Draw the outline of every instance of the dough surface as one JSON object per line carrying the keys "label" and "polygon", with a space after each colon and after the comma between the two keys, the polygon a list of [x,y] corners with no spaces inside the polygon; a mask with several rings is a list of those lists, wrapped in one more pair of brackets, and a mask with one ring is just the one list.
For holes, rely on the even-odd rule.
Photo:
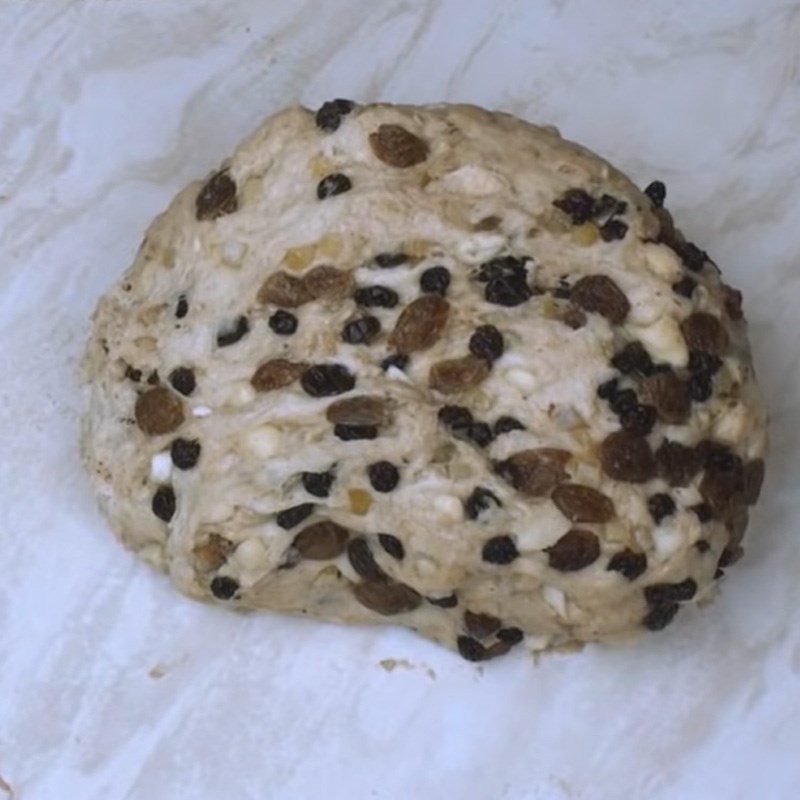
{"label": "dough surface", "polygon": [[82,450],[103,510],[119,538],[189,595],[237,608],[272,609],[349,622],[404,624],[476,661],[501,655],[520,643],[539,649],[665,628],[682,605],[710,596],[722,569],[740,557],[748,506],[756,501],[763,476],[766,420],[754,379],[739,293],[724,284],[714,263],[674,228],[658,181],[642,192],[608,163],[549,128],[466,105],[361,106],[337,99],[314,111],[294,106],[269,118],[205,181],[189,185],[151,225],[133,264],[98,304],[84,364],[89,396]]}

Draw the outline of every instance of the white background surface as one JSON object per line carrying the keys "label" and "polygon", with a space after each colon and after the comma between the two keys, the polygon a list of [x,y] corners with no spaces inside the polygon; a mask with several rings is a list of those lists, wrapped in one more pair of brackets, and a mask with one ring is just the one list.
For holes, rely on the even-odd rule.
{"label": "white background surface", "polygon": [[[336,1],[6,2],[0,6],[0,774],[22,800],[388,799],[531,800],[796,799],[800,788],[800,545],[797,510],[800,467],[800,3],[771,0],[636,2],[632,0]],[[642,185],[657,176],[667,181],[669,204],[688,236],[710,251],[730,282],[744,290],[758,370],[771,411],[773,444],[765,490],[746,540],[747,557],[728,574],[720,601],[699,614],[686,610],[671,628],[627,648],[589,647],[583,653],[550,655],[535,663],[521,652],[479,668],[405,631],[352,629],[267,615],[240,616],[185,600],[115,543],[95,509],[76,452],[80,399],[73,376],[95,300],[131,260],[147,223],[186,182],[209,171],[266,114],[296,100],[313,107],[334,96],[409,102],[465,100],[554,124],[621,166]],[[389,657],[409,662],[389,673],[377,663]]]}

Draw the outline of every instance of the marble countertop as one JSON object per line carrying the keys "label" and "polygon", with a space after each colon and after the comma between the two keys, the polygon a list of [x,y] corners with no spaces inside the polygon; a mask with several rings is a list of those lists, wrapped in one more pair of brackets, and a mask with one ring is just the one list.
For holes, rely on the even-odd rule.
{"label": "marble countertop", "polygon": [[[633,0],[391,0],[189,0],[78,2],[6,0],[0,4],[0,590],[0,791],[21,800],[396,799],[458,797],[467,800],[735,800],[796,798],[800,781],[800,538],[797,534],[800,462],[800,3],[772,0],[637,2]],[[593,647],[534,660],[520,653],[479,668],[406,631],[335,626],[269,615],[238,616],[184,599],[115,542],[97,512],[78,461],[76,442],[81,400],[74,371],[95,300],[131,260],[147,224],[186,182],[209,171],[266,114],[295,101],[313,107],[334,96],[405,102],[468,101],[550,123],[618,164],[642,185],[657,177],[668,183],[670,207],[689,236],[711,252],[730,282],[744,291],[756,362],[773,421],[766,487],[746,540],[746,557],[726,577],[720,600],[702,612],[684,614],[669,630],[628,647]]]}

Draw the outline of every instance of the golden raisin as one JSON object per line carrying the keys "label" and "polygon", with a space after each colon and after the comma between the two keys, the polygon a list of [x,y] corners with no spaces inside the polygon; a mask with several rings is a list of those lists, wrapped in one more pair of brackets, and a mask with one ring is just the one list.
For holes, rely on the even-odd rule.
{"label": "golden raisin", "polygon": [[329,422],[336,424],[355,425],[382,426],[391,421],[391,413],[388,400],[375,396],[363,395],[335,401],[329,405],[326,411],[326,417]]}
{"label": "golden raisin", "polygon": [[328,520],[324,520],[307,526],[296,535],[292,543],[303,558],[314,560],[322,560],[335,558],[343,553],[350,534],[348,529]]}
{"label": "golden raisin", "polygon": [[729,338],[726,330],[718,318],[705,312],[694,312],[682,322],[680,327],[689,350],[694,350],[719,356],[723,354],[728,345]]}
{"label": "golden raisin", "polygon": [[438,340],[447,322],[449,314],[449,303],[439,295],[433,294],[428,294],[416,299],[405,308],[396,322],[395,327],[389,339],[389,345],[398,352],[406,354],[427,349],[434,345]]}
{"label": "golden raisin", "polygon": [[490,374],[491,366],[486,360],[472,355],[459,358],[445,360],[437,362],[431,367],[429,374],[429,387],[443,394],[453,394],[478,385]]}
{"label": "golden raisin", "polygon": [[284,308],[295,308],[308,301],[310,297],[303,280],[282,271],[278,271],[269,276],[264,282],[258,292],[257,298],[259,303],[264,304],[271,303]]}
{"label": "golden raisin", "polygon": [[351,513],[362,516],[368,512],[372,504],[372,498],[369,492],[362,489],[349,489],[348,494],[349,504]]}
{"label": "golden raisin", "polygon": [[671,424],[684,424],[688,419],[691,408],[691,400],[688,385],[683,381],[672,371],[666,371],[657,373],[646,378],[643,382],[641,388],[641,397],[642,401],[654,406],[660,419]]}
{"label": "golden raisin", "polygon": [[308,368],[308,364],[301,362],[292,362],[285,359],[271,359],[261,364],[251,378],[251,384],[256,391],[265,392],[285,387],[297,380],[304,371]]}
{"label": "golden raisin", "polygon": [[569,477],[563,468],[571,456],[569,452],[553,448],[539,448],[520,451],[496,465],[496,471],[516,489],[527,496],[534,497],[546,496],[560,483]]}
{"label": "golden raisin", "polygon": [[150,389],[138,396],[135,405],[135,419],[140,429],[145,433],[151,436],[165,434],[177,429],[184,422],[184,414],[182,401],[166,387],[159,386]]}
{"label": "golden raisin", "polygon": [[596,561],[600,554],[600,545],[597,536],[589,531],[578,529],[573,529],[564,534],[553,546],[544,549],[548,556],[548,562],[550,567],[559,571],[566,572],[576,571],[584,568]]}
{"label": "golden raisin", "polygon": [[384,124],[379,126],[377,130],[369,135],[369,141],[372,151],[378,159],[389,165],[403,168],[413,166],[427,160],[429,149],[427,143],[401,126],[392,124]]}
{"label": "golden raisin", "polygon": [[309,271],[302,279],[303,288],[310,299],[343,299],[352,293],[354,283],[352,273],[340,270],[335,267],[327,265],[320,265]]}
{"label": "golden raisin", "polygon": [[382,615],[393,615],[414,610],[420,605],[422,599],[420,594],[407,585],[393,581],[381,582],[368,581],[355,585],[353,591],[356,598],[362,605]]}
{"label": "golden raisin", "polygon": [[609,521],[614,515],[615,511],[613,503],[606,495],[591,487],[579,484],[569,483],[562,483],[553,491],[551,498],[560,511],[572,522],[591,522],[604,523]]}
{"label": "golden raisin", "polygon": [[626,296],[612,279],[604,275],[591,275],[581,278],[574,286],[571,293],[571,300],[585,311],[599,313],[613,324],[621,324],[630,310],[630,304]]}
{"label": "golden raisin", "polygon": [[210,572],[219,569],[226,561],[228,556],[233,549],[234,545],[230,540],[215,533],[211,533],[202,543],[195,546],[193,550],[194,561],[197,569],[202,572]]}

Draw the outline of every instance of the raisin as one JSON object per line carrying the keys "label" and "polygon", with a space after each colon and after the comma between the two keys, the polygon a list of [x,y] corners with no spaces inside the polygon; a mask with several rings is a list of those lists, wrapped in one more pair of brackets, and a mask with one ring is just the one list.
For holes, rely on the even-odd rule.
{"label": "raisin", "polygon": [[139,382],[142,377],[142,373],[140,369],[135,369],[129,365],[127,365],[125,371],[124,376],[128,379],[134,382]]}
{"label": "raisin", "polygon": [[718,357],[708,353],[697,350],[692,350],[689,354],[688,368],[691,374],[697,374],[703,373],[709,375],[715,374],[722,367],[723,361]]}
{"label": "raisin", "polygon": [[517,257],[508,255],[506,256],[498,257],[482,263],[479,268],[476,278],[479,282],[487,283],[495,279],[507,277],[515,277],[525,279],[527,275],[527,271],[526,262],[531,259],[528,257]]}
{"label": "raisin", "polygon": [[697,282],[694,279],[687,275],[677,282],[672,285],[673,291],[677,294],[690,299],[697,286]]}
{"label": "raisin", "polygon": [[326,411],[326,417],[329,422],[336,424],[363,426],[382,426],[391,422],[391,411],[387,400],[377,396],[361,395],[335,401],[329,405]]}
{"label": "raisin", "polygon": [[276,524],[280,527],[287,530],[292,528],[299,524],[306,519],[313,513],[315,506],[313,503],[303,503],[280,511],[276,516]]}
{"label": "raisin", "polygon": [[628,225],[620,219],[612,218],[606,221],[599,229],[601,238],[606,242],[625,239],[624,238],[628,230]]}
{"label": "raisin", "polygon": [[262,304],[270,303],[285,308],[295,308],[309,301],[310,297],[308,289],[303,280],[282,271],[278,271],[269,276],[260,287],[257,296],[258,302]]}
{"label": "raisin", "polygon": [[679,603],[670,603],[670,604],[659,606],[653,609],[646,615],[642,621],[643,626],[649,630],[654,632],[662,630],[669,625],[679,610]]}
{"label": "raisin", "polygon": [[389,345],[401,353],[406,354],[427,349],[431,347],[438,341],[447,322],[450,309],[449,303],[437,295],[425,295],[418,298],[408,305],[401,313],[389,338]]}
{"label": "raisin", "polygon": [[678,254],[687,268],[695,272],[700,272],[709,258],[707,253],[699,248],[694,244],[690,242],[672,241],[670,245],[674,251]]}
{"label": "raisin", "polygon": [[407,263],[409,260],[409,256],[403,252],[383,252],[378,254],[374,257],[374,261],[377,266],[381,268],[392,268]]}
{"label": "raisin", "polygon": [[736,505],[744,502],[744,471],[740,462],[731,469],[723,469],[706,466],[706,470],[698,488],[703,500],[711,506],[712,510],[716,516],[723,517]]}
{"label": "raisin", "polygon": [[512,538],[506,535],[501,535],[493,537],[486,541],[482,549],[482,556],[483,560],[489,563],[500,565],[505,565],[509,564],[519,557],[519,552]]}
{"label": "raisin", "polygon": [[445,405],[440,408],[437,415],[439,421],[446,426],[452,428],[465,428],[473,422],[473,415],[467,408],[455,405]]}
{"label": "raisin", "polygon": [[378,435],[378,431],[377,427],[368,425],[358,425],[336,424],[334,427],[334,435],[338,438],[344,441],[365,440],[372,440],[376,439]]}
{"label": "raisin", "polygon": [[572,529],[559,538],[557,542],[544,550],[548,555],[548,563],[551,568],[564,572],[578,571],[592,564],[600,557],[600,545],[597,536],[592,532],[580,529]]}
{"label": "raisin", "polygon": [[672,371],[664,371],[647,377],[642,383],[641,392],[643,399],[654,406],[659,418],[663,421],[670,424],[682,424],[687,422],[691,408],[691,398],[689,386]]}
{"label": "raisin", "polygon": [[482,325],[475,329],[469,340],[469,349],[472,354],[491,363],[498,359],[503,355],[504,349],[504,340],[502,334],[495,326],[487,324],[488,325]]}
{"label": "raisin", "polygon": [[710,550],[710,545],[707,540],[703,539],[696,541],[694,545],[696,549],[697,549],[699,553],[704,554]]}
{"label": "raisin", "polygon": [[738,562],[744,556],[744,549],[739,545],[731,546],[726,546],[720,555],[717,565],[718,568],[726,568]]}
{"label": "raisin", "polygon": [[342,341],[349,344],[370,344],[379,334],[381,330],[381,326],[380,321],[375,317],[370,315],[352,320],[344,325],[341,334]]}
{"label": "raisin", "polygon": [[427,269],[420,275],[420,288],[422,292],[436,294],[443,296],[445,295],[449,286],[451,279],[450,271],[445,266],[435,266]]}
{"label": "raisin", "polygon": [[651,358],[648,353],[640,342],[636,341],[628,344],[620,351],[613,356],[611,360],[612,366],[624,374],[632,374],[646,377],[652,374],[653,370],[653,363]]}
{"label": "raisin", "polygon": [[237,580],[227,576],[217,576],[211,581],[210,588],[211,592],[217,599],[228,600],[234,597],[240,586]]}
{"label": "raisin", "polygon": [[608,562],[607,571],[613,571],[620,572],[624,577],[630,581],[634,580],[646,571],[647,565],[647,558],[645,554],[635,552],[627,548],[626,549],[614,555]]}
{"label": "raisin", "polygon": [[368,477],[372,488],[379,492],[386,493],[393,491],[398,485],[400,478],[400,474],[398,469],[391,462],[383,460],[370,464],[367,469]]}
{"label": "raisin", "polygon": [[134,414],[137,425],[146,434],[152,436],[159,435],[171,432],[178,428],[184,421],[184,413],[182,401],[166,387],[161,386],[149,389],[138,396],[135,405]]}
{"label": "raisin", "polygon": [[730,319],[736,321],[743,319],[742,301],[743,299],[741,292],[726,284],[722,284],[722,288],[723,292],[724,306],[727,314]]}
{"label": "raisin", "polygon": [[666,480],[669,485],[675,487],[687,486],[702,467],[702,459],[695,449],[670,440],[664,440],[655,453],[656,468],[658,476]]}
{"label": "raisin", "polygon": [[356,585],[353,590],[356,600],[366,607],[382,615],[388,616],[412,611],[420,605],[422,599],[418,592],[404,584],[392,581],[382,582],[367,581]]}
{"label": "raisin", "polygon": [[399,300],[398,294],[394,290],[384,286],[376,285],[358,288],[354,294],[354,299],[357,304],[364,307],[373,307],[392,308],[396,306]]}
{"label": "raisin", "polygon": [[518,430],[525,430],[525,426],[518,420],[512,416],[504,415],[497,419],[494,424],[494,435],[497,436]]}
{"label": "raisin", "polygon": [[196,219],[200,221],[205,220],[213,220],[221,216],[235,212],[238,207],[236,182],[224,171],[219,171],[210,177],[197,195],[195,202]]}
{"label": "raisin", "polygon": [[159,375],[157,370],[153,370],[147,378],[147,384],[153,386],[159,385],[160,381]]}
{"label": "raisin", "polygon": [[336,558],[343,553],[350,534],[349,530],[331,521],[325,520],[307,526],[296,535],[292,543],[293,547],[299,552],[302,557],[312,560],[323,560]]}
{"label": "raisin", "polygon": [[197,440],[189,440],[182,438],[177,438],[171,443],[170,452],[172,462],[178,468],[182,470],[187,470],[193,468],[196,464],[200,456],[201,450],[201,443]]}
{"label": "raisin", "polygon": [[699,503],[689,508],[697,517],[701,524],[709,522],[713,519],[713,512],[710,506],[706,503]]}
{"label": "raisin", "polygon": [[619,382],[617,378],[613,378],[599,385],[596,391],[598,398],[609,401],[613,400],[616,396],[618,392],[618,384]]}
{"label": "raisin", "polygon": [[533,294],[524,276],[507,276],[491,279],[486,285],[484,296],[487,302],[506,307],[515,307],[527,301]]}
{"label": "raisin", "polygon": [[431,605],[442,608],[452,608],[458,606],[458,599],[455,593],[439,598],[426,597],[426,598]]}
{"label": "raisin", "polygon": [[560,511],[572,522],[590,522],[605,523],[612,519],[615,513],[614,505],[610,498],[593,488],[585,485],[570,483],[562,483],[554,489],[551,498]]}
{"label": "raisin", "polygon": [[594,201],[593,212],[593,217],[604,217],[612,215],[624,214],[627,209],[627,203],[608,194],[604,193],[599,199]]}
{"label": "raisin", "polygon": [[217,570],[225,564],[234,547],[233,542],[213,532],[206,539],[195,546],[192,551],[195,566],[199,571],[207,573]]}
{"label": "raisin", "polygon": [[263,392],[275,390],[289,385],[299,378],[308,368],[308,364],[289,361],[285,359],[272,359],[261,364],[256,370],[251,378],[250,383],[256,391]]}
{"label": "raisin", "polygon": [[332,396],[344,393],[353,389],[356,382],[355,378],[345,366],[337,363],[324,364],[313,365],[304,371],[300,379],[303,390],[312,397],[323,397]]}
{"label": "raisin", "polygon": [[226,347],[234,344],[241,340],[249,331],[249,322],[246,316],[241,315],[235,321],[232,326],[226,326],[217,333],[216,342],[218,347]]}
{"label": "raisin", "polygon": [[476,486],[464,502],[464,506],[466,517],[473,520],[478,518],[482,512],[488,510],[494,505],[501,508],[502,504],[498,497],[490,490],[482,486]]}
{"label": "raisin", "polygon": [[553,201],[552,204],[568,215],[575,226],[589,221],[592,217],[594,213],[595,203],[594,199],[584,190],[579,188],[574,188],[566,190],[561,197]]}
{"label": "raisin", "polygon": [[550,448],[540,448],[520,451],[495,465],[496,472],[520,492],[531,497],[542,497],[547,495],[560,483],[569,478],[563,467],[571,456],[567,451]]}
{"label": "raisin", "polygon": [[651,496],[648,500],[648,510],[655,523],[658,524],[665,518],[675,513],[676,509],[676,505],[673,499],[667,494],[663,493],[659,493]]}
{"label": "raisin", "polygon": [[331,101],[325,101],[315,114],[315,124],[319,129],[328,133],[332,133],[338,129],[341,123],[341,118],[351,112],[355,105],[354,102],[346,99],[338,98]]}
{"label": "raisin", "polygon": [[694,312],[682,322],[680,327],[689,350],[696,350],[718,356],[723,354],[727,347],[729,340],[727,332],[721,322],[713,315],[703,312]]}
{"label": "raisin", "polygon": [[652,406],[636,404],[636,405],[621,412],[619,418],[622,429],[630,433],[640,436],[646,436],[652,431],[657,417],[656,410]]}
{"label": "raisin", "polygon": [[310,494],[317,497],[328,497],[335,478],[334,474],[330,471],[326,472],[307,472],[302,472],[301,479],[304,489]]}
{"label": "raisin", "polygon": [[605,474],[616,480],[634,483],[644,483],[655,475],[655,460],[649,444],[644,437],[624,431],[618,431],[607,436],[601,445],[600,450],[601,465]]}
{"label": "raisin", "polygon": [[176,500],[173,488],[167,485],[163,485],[158,487],[152,498],[151,507],[152,511],[156,517],[166,522],[170,521],[174,514],[176,509]]}
{"label": "raisin", "polygon": [[645,599],[649,606],[654,607],[661,606],[675,602],[681,602],[690,600],[695,596],[697,589],[697,584],[692,578],[688,578],[683,581],[678,583],[660,583],[647,586],[644,590]]}
{"label": "raisin", "polygon": [[478,385],[489,376],[490,367],[484,359],[470,355],[464,357],[439,361],[433,364],[429,372],[428,384],[430,388],[443,394],[453,394]]}
{"label": "raisin", "polygon": [[187,315],[189,308],[188,302],[185,296],[181,295],[178,299],[176,306],[175,313],[175,317],[181,319]]}
{"label": "raisin", "polygon": [[310,299],[323,299],[340,300],[346,298],[353,290],[353,278],[352,273],[341,270],[329,265],[320,265],[310,270],[302,279],[302,288]]}
{"label": "raisin", "polygon": [[745,502],[749,505],[755,504],[759,498],[765,475],[765,465],[763,460],[759,458],[749,461],[744,468],[744,482],[743,493]]}
{"label": "raisin", "polygon": [[502,627],[502,622],[498,617],[483,613],[475,613],[468,610],[464,612],[464,624],[466,629],[470,634],[479,639],[483,639],[488,637],[497,632]]}
{"label": "raisin", "polygon": [[643,193],[649,198],[655,207],[662,208],[666,197],[666,188],[663,182],[656,180],[648,184]]}
{"label": "raisin", "polygon": [[630,389],[626,389],[615,392],[613,396],[610,400],[610,406],[613,412],[618,415],[635,407],[638,403],[638,399],[634,390]]}
{"label": "raisin", "polygon": [[427,143],[401,126],[392,124],[381,124],[377,130],[369,135],[369,144],[375,156],[381,161],[391,166],[403,168],[413,166],[426,160],[429,152]]}
{"label": "raisin", "polygon": [[462,635],[457,637],[457,645],[459,653],[465,660],[473,662],[479,662],[487,659],[487,652],[485,647],[478,641],[471,637]]}
{"label": "raisin", "polygon": [[405,550],[401,541],[396,537],[390,534],[382,533],[378,534],[379,543],[388,554],[397,560],[402,560],[405,555]]}
{"label": "raisin", "polygon": [[169,382],[176,391],[185,396],[190,396],[194,391],[196,387],[196,378],[193,370],[185,367],[178,367],[171,372],[168,378]]}
{"label": "raisin", "polygon": [[503,628],[496,633],[497,637],[500,641],[512,646],[521,643],[524,637],[524,633],[519,627],[510,627],[506,628]]}
{"label": "raisin", "polygon": [[469,425],[462,431],[453,431],[461,438],[465,438],[482,448],[487,447],[493,440],[493,434],[489,425],[483,422],[474,422]]}
{"label": "raisin", "polygon": [[409,356],[401,354],[394,354],[381,361],[381,369],[386,371],[391,367],[404,371],[409,362]]}
{"label": "raisin", "polygon": [[622,324],[630,310],[630,304],[626,296],[612,279],[605,275],[590,275],[580,279],[573,287],[571,300],[587,312],[595,312],[601,314],[613,324]]}
{"label": "raisin", "polygon": [[282,309],[278,309],[274,314],[270,316],[268,323],[272,331],[279,335],[291,335],[296,332],[298,325],[298,320],[296,316],[290,312],[286,311]]}
{"label": "raisin", "polygon": [[352,183],[350,179],[342,173],[333,173],[328,175],[318,182],[316,193],[319,200],[321,200],[347,192],[352,188]]}

